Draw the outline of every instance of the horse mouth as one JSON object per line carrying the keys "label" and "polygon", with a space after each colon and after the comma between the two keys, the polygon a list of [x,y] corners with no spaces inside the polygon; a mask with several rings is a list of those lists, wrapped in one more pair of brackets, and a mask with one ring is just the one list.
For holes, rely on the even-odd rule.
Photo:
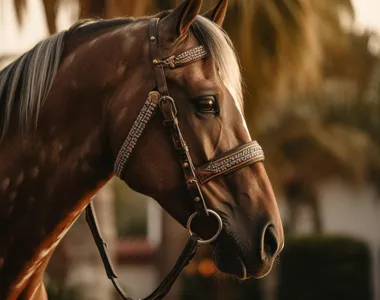
{"label": "horse mouth", "polygon": [[266,276],[270,271],[273,265],[262,261],[259,257],[260,254],[250,254],[240,245],[234,237],[227,234],[223,231],[219,239],[214,243],[214,261],[217,267],[221,272],[237,278],[243,281],[252,278],[258,279]]}

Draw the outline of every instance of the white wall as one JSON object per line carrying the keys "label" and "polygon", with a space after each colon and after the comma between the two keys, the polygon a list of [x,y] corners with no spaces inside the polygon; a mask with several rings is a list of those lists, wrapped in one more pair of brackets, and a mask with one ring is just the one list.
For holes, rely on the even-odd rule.
{"label": "white wall", "polygon": [[[15,54],[19,55],[31,49],[37,43],[48,36],[48,32],[42,4],[42,1],[38,0],[27,0],[27,10],[24,14],[24,19],[22,28],[18,28],[16,16],[12,0],[0,0],[0,55],[9,54]],[[62,30],[66,29],[77,19],[78,11],[78,7],[75,5],[65,5],[60,7],[57,23],[58,30]]]}
{"label": "white wall", "polygon": [[[324,233],[336,235],[344,235],[359,239],[368,244],[371,250],[374,293],[375,295],[374,300],[380,300],[380,197],[372,187],[353,187],[339,180],[333,180],[322,184],[318,188],[321,214]],[[300,209],[300,219],[298,220],[296,229],[297,233],[302,235],[310,233],[312,229],[311,217],[310,212],[306,209]],[[282,202],[281,211],[285,221],[288,216],[287,207]]]}
{"label": "white wall", "polygon": [[380,300],[380,207],[380,198],[371,187],[359,189],[357,189],[339,182],[331,182],[321,187],[320,191],[321,199],[321,205],[324,225],[327,231],[331,233],[340,233],[353,236],[363,240],[369,244],[372,253],[373,281],[375,295],[374,300]]}
{"label": "white wall", "polygon": [[380,20],[379,16],[380,8],[380,1],[378,0],[351,0],[354,6],[357,20],[360,25],[367,28],[370,28],[376,31],[380,32]]}

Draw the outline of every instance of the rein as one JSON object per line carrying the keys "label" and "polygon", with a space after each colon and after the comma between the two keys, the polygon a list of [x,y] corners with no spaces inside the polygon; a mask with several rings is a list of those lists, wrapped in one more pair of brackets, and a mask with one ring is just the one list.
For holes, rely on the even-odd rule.
{"label": "rein", "polygon": [[[150,54],[154,68],[157,91],[150,92],[148,97],[126,138],[116,158],[114,172],[117,177],[122,178],[130,156],[146,126],[158,107],[163,117],[163,123],[169,130],[175,150],[177,151],[189,193],[194,201],[195,211],[189,218],[186,225],[190,237],[182,253],[171,271],[155,291],[143,300],[157,300],[165,297],[183,269],[188,265],[194,256],[198,245],[211,243],[219,237],[223,227],[222,220],[217,212],[207,208],[200,186],[219,176],[231,173],[245,166],[264,160],[264,154],[262,149],[256,141],[252,141],[229,151],[199,167],[195,167],[192,161],[189,149],[180,130],[175,102],[169,95],[164,69],[181,67],[203,59],[209,55],[202,45],[190,49],[180,54],[162,60],[159,55],[158,28],[159,18],[150,19],[149,30]],[[121,288],[107,251],[107,245],[101,236],[92,202],[86,207],[86,218],[99,251],[108,277],[123,300],[131,300]],[[192,233],[191,224],[195,216],[211,216],[216,218],[218,222],[218,230],[211,239],[204,240]]]}

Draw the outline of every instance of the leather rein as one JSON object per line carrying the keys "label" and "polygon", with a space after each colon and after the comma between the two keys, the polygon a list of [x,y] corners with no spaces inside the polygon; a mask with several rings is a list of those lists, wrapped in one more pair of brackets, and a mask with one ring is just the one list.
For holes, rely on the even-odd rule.
{"label": "leather rein", "polygon": [[[264,160],[264,154],[262,149],[256,141],[252,141],[229,151],[199,167],[194,167],[189,150],[180,130],[175,102],[169,95],[164,69],[181,67],[203,59],[208,56],[207,50],[202,46],[197,46],[177,55],[162,60],[159,55],[158,18],[150,19],[149,32],[150,54],[154,68],[157,91],[150,92],[148,97],[116,157],[114,173],[121,179],[126,169],[127,163],[132,152],[143,132],[148,122],[152,117],[158,106],[163,118],[163,123],[169,130],[176,151],[177,151],[189,193],[194,201],[195,211],[189,218],[187,222],[187,227],[190,237],[182,253],[171,271],[154,292],[143,300],[150,300],[163,299],[167,294],[181,272],[190,262],[194,256],[198,245],[211,243],[217,239],[222,231],[223,223],[218,213],[207,208],[200,186],[219,176],[231,173],[242,167]],[[109,257],[106,243],[101,236],[92,201],[86,208],[86,218],[103,262],[107,275],[123,300],[134,300],[127,296],[121,287]],[[214,236],[208,240],[204,240],[192,233],[191,226],[192,220],[197,216],[210,216],[210,214],[218,220],[218,229]]]}

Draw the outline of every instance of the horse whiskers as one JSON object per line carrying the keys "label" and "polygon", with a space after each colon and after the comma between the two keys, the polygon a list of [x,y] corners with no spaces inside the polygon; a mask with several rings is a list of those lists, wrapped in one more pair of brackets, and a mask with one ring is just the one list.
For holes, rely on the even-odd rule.
{"label": "horse whiskers", "polygon": [[273,266],[276,266],[280,264],[280,255],[277,255],[277,256],[274,261],[273,264]]}
{"label": "horse whiskers", "polygon": [[214,274],[212,278],[214,282],[219,283],[217,284],[222,284],[226,282],[236,282],[241,283],[244,281],[240,279],[233,275],[227,274],[222,272],[218,270],[217,270],[215,274]]}
{"label": "horse whiskers", "polygon": [[244,263],[240,257],[239,256],[239,260],[241,264],[243,272],[242,280],[244,280],[248,279],[247,272],[247,270]]}

